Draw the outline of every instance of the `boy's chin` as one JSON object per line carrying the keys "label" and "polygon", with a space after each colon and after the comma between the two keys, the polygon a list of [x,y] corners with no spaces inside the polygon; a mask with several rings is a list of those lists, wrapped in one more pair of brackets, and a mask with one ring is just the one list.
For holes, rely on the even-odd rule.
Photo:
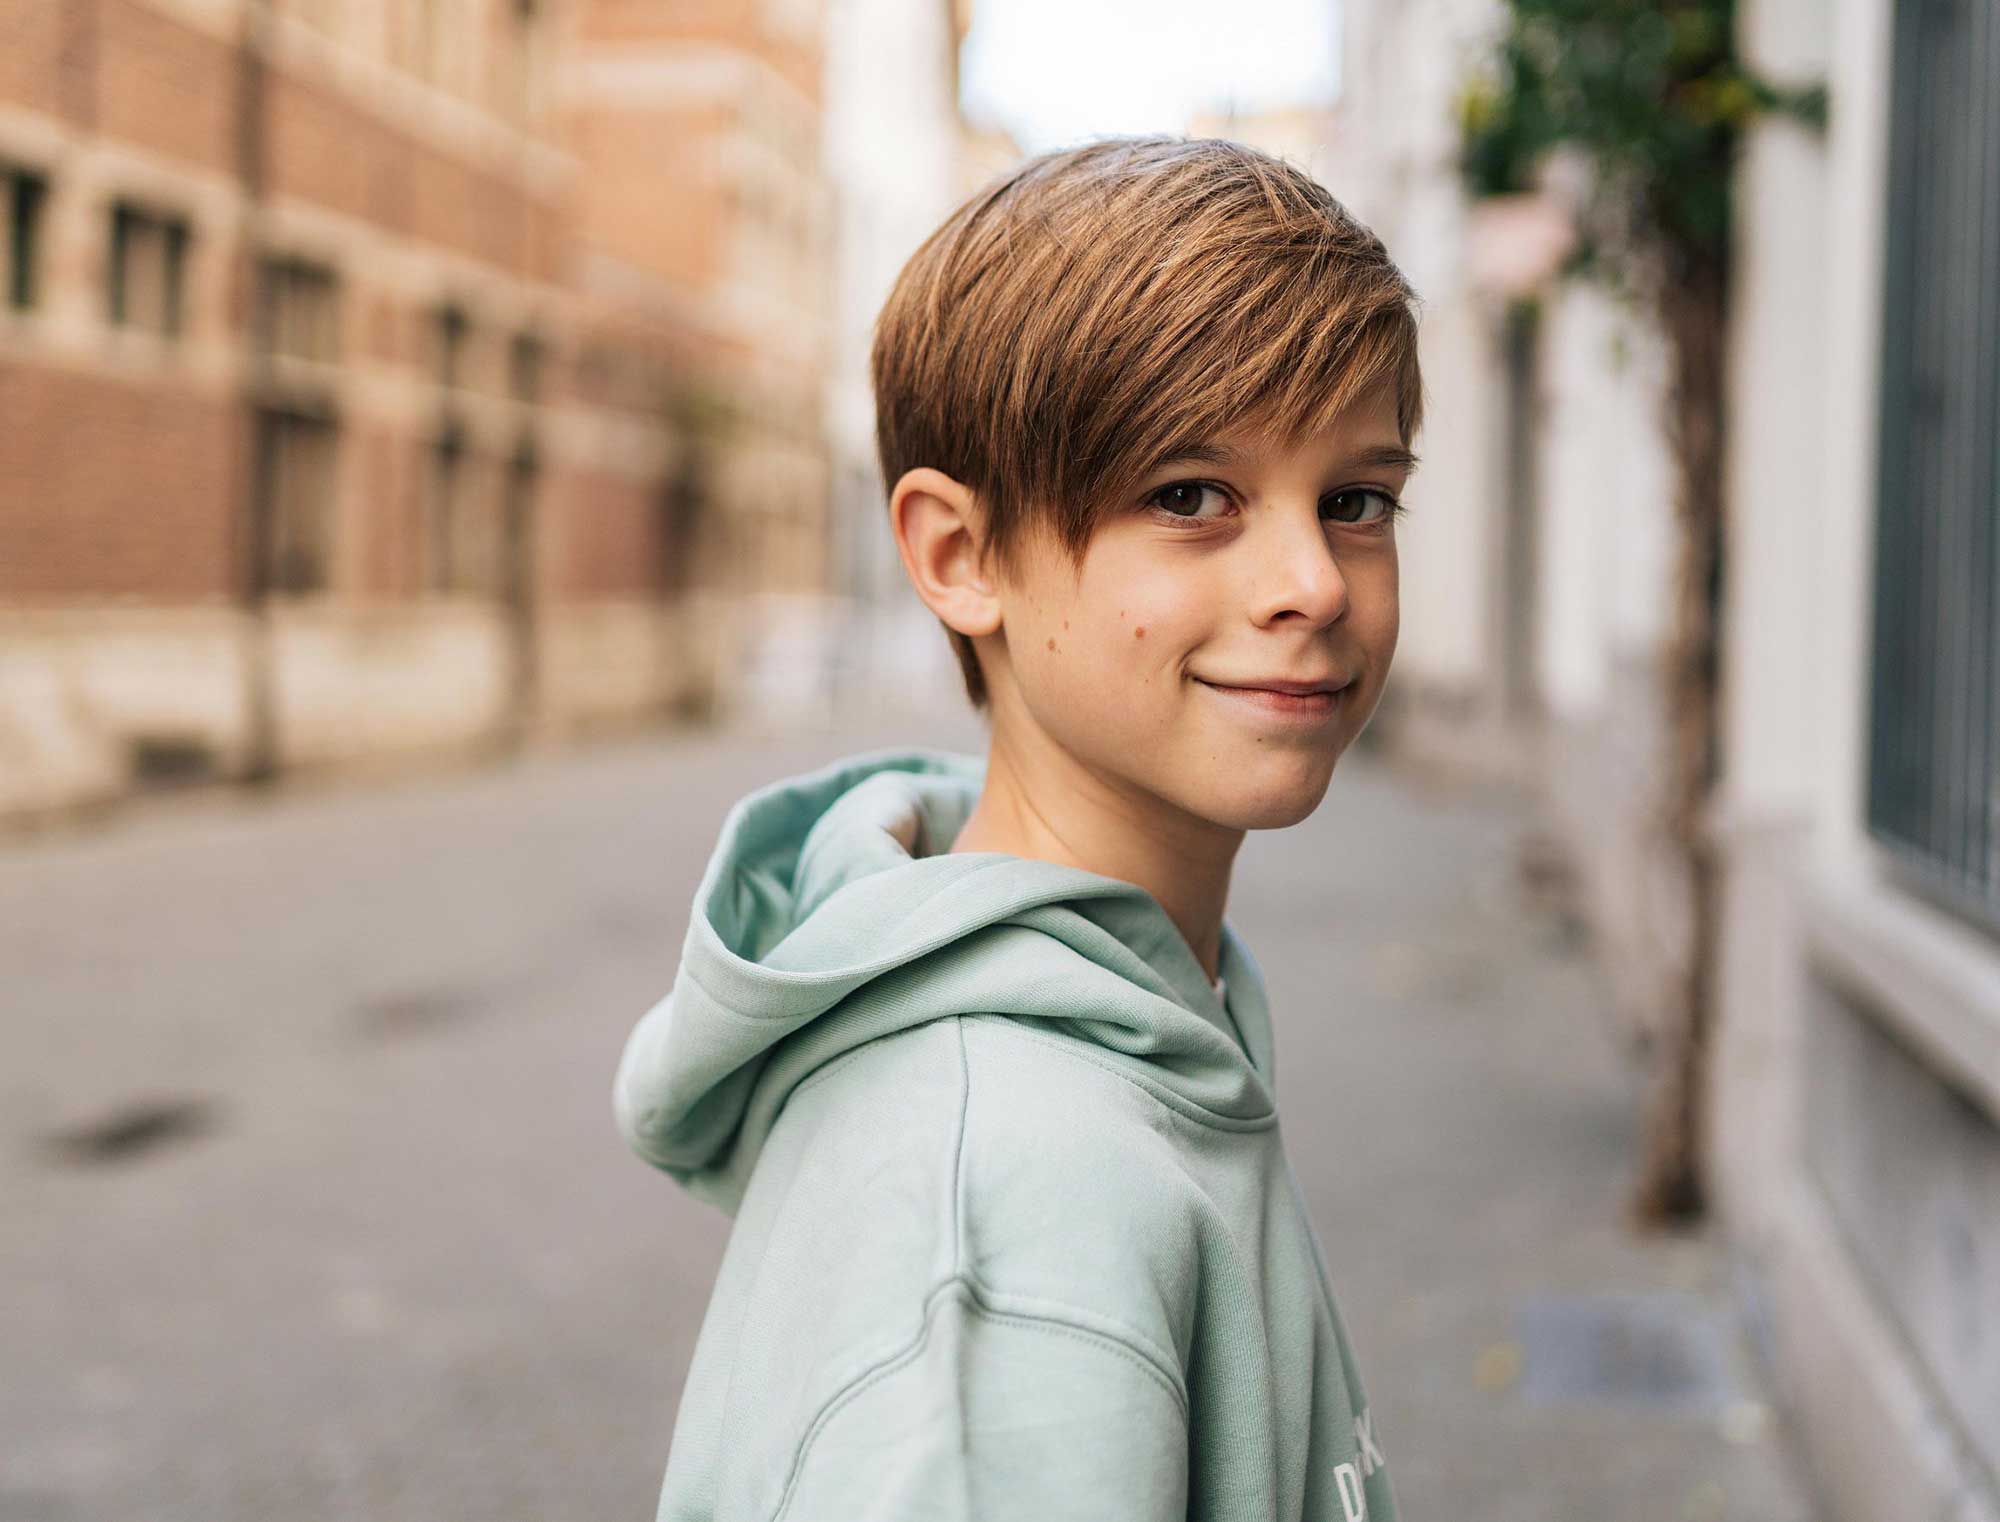
{"label": "boy's chin", "polygon": [[1286,828],[1305,820],[1317,809],[1325,797],[1339,752],[1325,747],[1316,753],[1303,750],[1262,755],[1219,771],[1205,780],[1197,796],[1180,799],[1184,808],[1222,827],[1246,831]]}

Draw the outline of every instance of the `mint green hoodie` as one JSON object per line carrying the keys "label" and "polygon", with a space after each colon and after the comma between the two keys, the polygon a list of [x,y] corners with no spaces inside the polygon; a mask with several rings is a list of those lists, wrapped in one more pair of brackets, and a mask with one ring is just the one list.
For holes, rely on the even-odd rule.
{"label": "mint green hoodie", "polygon": [[675,984],[631,1032],[613,1086],[616,1125],[637,1154],[735,1218],[671,1434],[658,1522],[1294,1522],[1393,1522],[1392,1489],[1318,1243],[1281,1144],[1268,1010],[1260,969],[1225,920],[1218,990],[1156,898],[1136,885],[1073,867],[996,852],[948,853],[980,794],[983,758],[907,747],[864,753],[754,790],[731,807],[698,890]]}

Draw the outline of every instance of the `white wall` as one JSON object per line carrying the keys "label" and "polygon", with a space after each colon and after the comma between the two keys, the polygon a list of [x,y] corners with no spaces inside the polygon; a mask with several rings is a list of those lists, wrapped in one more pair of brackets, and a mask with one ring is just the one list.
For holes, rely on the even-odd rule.
{"label": "white wall", "polygon": [[1426,421],[1415,447],[1422,460],[1405,497],[1412,513],[1398,529],[1403,610],[1394,681],[1398,688],[1475,700],[1495,685],[1499,434],[1502,417],[1491,335],[1491,303],[1469,287],[1465,266],[1464,203],[1456,171],[1452,100],[1464,68],[1502,11],[1492,0],[1349,0],[1342,12],[1341,93],[1333,113],[1333,139],[1322,159],[1325,181],[1336,197],[1381,237],[1420,298],[1420,355],[1425,377]]}
{"label": "white wall", "polygon": [[1767,1305],[1782,1387],[1835,1519],[2000,1518],[1991,1467],[2000,1448],[2000,1368],[1991,1333],[2000,1287],[2000,979],[2000,941],[1902,889],[1865,833],[1862,785],[1865,767],[1892,0],[1747,0],[1740,14],[1744,52],[1772,74],[1828,78],[1832,126],[1823,141],[1786,122],[1760,124],[1741,166],[1728,477],[1731,501],[1726,787],[1716,823],[1727,857],[1725,933],[1712,1103],[1716,1173],[1728,1219]]}
{"label": "white wall", "polygon": [[[826,402],[834,460],[834,590],[848,601],[835,634],[838,684],[857,701],[887,680],[874,653],[892,647],[876,627],[885,618],[907,630],[910,607],[924,611],[907,582],[889,530],[876,456],[868,358],[874,320],[904,262],[954,205],[959,123],[953,88],[951,0],[831,0],[824,67],[826,168],[836,201],[835,342]],[[949,688],[957,672],[941,628],[918,669]],[[911,680],[906,659],[895,680],[906,686]]]}
{"label": "white wall", "polygon": [[1547,303],[1542,347],[1544,423],[1539,441],[1541,482],[1539,531],[1541,614],[1537,627],[1536,680],[1552,718],[1587,721],[1611,700],[1617,673],[1657,652],[1668,628],[1674,535],[1673,464],[1660,427],[1668,356],[1656,328],[1622,309],[1598,287],[1574,283]]}

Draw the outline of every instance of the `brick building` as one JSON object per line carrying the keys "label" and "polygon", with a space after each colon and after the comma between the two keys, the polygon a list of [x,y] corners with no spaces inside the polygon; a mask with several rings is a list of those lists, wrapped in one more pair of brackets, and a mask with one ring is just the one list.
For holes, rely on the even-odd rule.
{"label": "brick building", "polygon": [[705,702],[718,672],[745,660],[758,597],[811,594],[825,579],[827,475],[820,394],[827,324],[825,193],[819,171],[820,0],[14,0],[0,14],[0,813],[19,818],[115,794],[150,776],[219,775],[469,749]]}

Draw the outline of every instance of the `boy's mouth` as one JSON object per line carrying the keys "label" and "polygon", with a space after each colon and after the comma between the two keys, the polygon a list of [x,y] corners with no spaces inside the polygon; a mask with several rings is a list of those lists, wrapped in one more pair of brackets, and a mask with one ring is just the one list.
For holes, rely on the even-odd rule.
{"label": "boy's mouth", "polygon": [[1331,694],[1350,684],[1353,678],[1335,676],[1307,679],[1272,678],[1230,683],[1196,676],[1195,680],[1209,686],[1238,691],[1262,691],[1294,695]]}
{"label": "boy's mouth", "polygon": [[1327,685],[1300,691],[1279,690],[1269,687],[1227,685],[1196,678],[1197,682],[1215,691],[1234,706],[1265,716],[1295,721],[1316,722],[1332,716],[1342,705],[1342,690]]}

